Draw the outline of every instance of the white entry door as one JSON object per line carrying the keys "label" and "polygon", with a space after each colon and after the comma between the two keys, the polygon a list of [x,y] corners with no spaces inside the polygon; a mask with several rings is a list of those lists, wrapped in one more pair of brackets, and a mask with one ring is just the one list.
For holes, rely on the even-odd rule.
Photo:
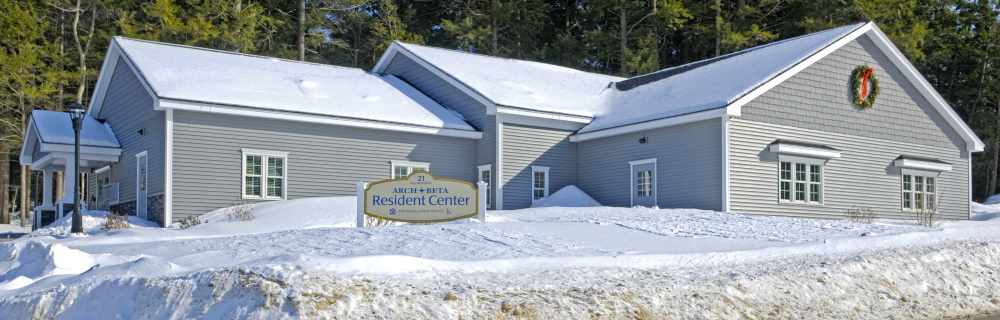
{"label": "white entry door", "polygon": [[136,179],[136,215],[143,219],[147,219],[147,178],[148,176],[147,155],[146,151],[136,155],[136,162],[137,166],[136,170],[137,174]]}
{"label": "white entry door", "polygon": [[657,206],[656,191],[656,158],[652,159],[640,160],[630,162],[631,170],[631,202],[632,206],[639,206],[652,207]]}

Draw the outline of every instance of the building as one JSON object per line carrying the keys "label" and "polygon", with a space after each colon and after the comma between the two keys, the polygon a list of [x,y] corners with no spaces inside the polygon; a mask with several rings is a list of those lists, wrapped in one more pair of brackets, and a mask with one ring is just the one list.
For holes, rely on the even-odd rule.
{"label": "building", "polygon": [[[902,218],[918,210],[939,210],[946,218],[969,219],[971,152],[983,151],[983,144],[873,22],[836,28],[627,79],[532,62],[486,56],[396,42],[390,46],[372,72],[116,37],[111,44],[89,109],[86,128],[111,130],[84,149],[83,171],[89,172],[90,206],[138,215],[164,224],[243,201],[251,202],[354,194],[355,182],[400,177],[418,169],[428,169],[438,176],[469,181],[484,180],[490,183],[488,202],[490,209],[519,209],[567,185],[576,185],[606,206],[688,207],[756,214],[840,219],[851,206],[870,206],[882,217]],[[47,145],[66,141],[46,139],[51,112],[36,112],[20,158],[37,170],[60,170],[65,153]],[[869,109],[856,104],[855,90],[864,90],[860,98],[878,97]]]}

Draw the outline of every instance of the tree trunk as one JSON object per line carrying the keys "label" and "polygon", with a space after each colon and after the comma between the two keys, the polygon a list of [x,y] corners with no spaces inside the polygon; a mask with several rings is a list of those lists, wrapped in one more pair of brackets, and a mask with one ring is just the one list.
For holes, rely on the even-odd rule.
{"label": "tree trunk", "polygon": [[5,224],[10,224],[11,222],[10,209],[8,205],[9,198],[10,184],[9,178],[10,160],[9,150],[0,150],[0,190],[2,190],[3,194],[0,198],[0,220]]}
{"label": "tree trunk", "polygon": [[298,0],[298,32],[297,36],[298,45],[297,43],[298,51],[298,61],[304,61],[305,53],[305,0]]}
{"label": "tree trunk", "polygon": [[998,166],[1000,166],[1000,99],[998,99],[997,108],[997,125],[995,129],[994,147],[993,158],[990,181],[987,197],[995,194],[995,189],[997,181],[997,176]]}
{"label": "tree trunk", "polygon": [[720,56],[721,36],[722,36],[721,25],[721,0],[717,0],[716,3],[717,7],[716,14],[716,22],[715,20],[717,34],[716,35],[715,55],[716,57]]}
{"label": "tree trunk", "polygon": [[29,202],[28,173],[29,175],[31,170],[29,165],[21,165],[21,183],[20,188],[21,197],[20,201],[21,227],[26,227],[26,222],[28,218]]}
{"label": "tree trunk", "polygon": [[627,27],[628,29],[627,20],[627,15],[625,6],[623,5],[619,6],[619,14],[620,44],[620,75],[626,78],[629,70],[627,60]]}

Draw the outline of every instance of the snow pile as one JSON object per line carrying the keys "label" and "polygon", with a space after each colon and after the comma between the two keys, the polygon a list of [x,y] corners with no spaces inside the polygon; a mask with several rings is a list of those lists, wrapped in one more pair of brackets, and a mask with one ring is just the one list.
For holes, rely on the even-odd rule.
{"label": "snow pile", "polygon": [[425,95],[394,76],[373,74],[357,69],[279,59],[200,48],[115,37],[114,41],[125,51],[157,94],[162,98],[240,106],[271,110],[285,111],[418,125],[428,127],[475,131],[471,126]]}
{"label": "snow pile", "polygon": [[994,195],[987,198],[982,204],[985,205],[989,205],[1000,204],[1000,194],[996,195]]}
{"label": "snow pile", "polygon": [[8,290],[20,288],[47,277],[55,275],[74,275],[82,273],[95,265],[94,259],[89,254],[58,244],[46,245],[37,241],[21,241],[0,247],[0,254],[4,259],[0,264],[0,290]]}
{"label": "snow pile", "polygon": [[547,197],[539,199],[531,205],[532,208],[549,207],[600,207],[602,205],[573,184],[565,187]]}
{"label": "snow pile", "polygon": [[[237,221],[229,222],[226,216],[226,208],[215,210],[200,217],[205,223],[181,231],[186,233],[212,236],[246,234],[333,227],[353,227],[356,222],[356,197],[323,197],[259,203],[251,206],[255,217],[253,221]],[[179,228],[179,223],[175,223],[172,227]]]}
{"label": "snow pile", "polygon": [[[64,236],[69,235],[72,228],[72,213],[67,215],[44,227],[31,232],[26,236],[30,237],[51,236]],[[81,214],[83,219],[82,223],[85,234],[90,235],[101,234],[107,232],[103,229],[103,225],[106,221],[106,216],[111,212],[92,210],[84,210]],[[128,220],[133,228],[159,228],[158,224],[135,216],[129,216]],[[127,230],[114,230],[109,233],[123,232]]]}

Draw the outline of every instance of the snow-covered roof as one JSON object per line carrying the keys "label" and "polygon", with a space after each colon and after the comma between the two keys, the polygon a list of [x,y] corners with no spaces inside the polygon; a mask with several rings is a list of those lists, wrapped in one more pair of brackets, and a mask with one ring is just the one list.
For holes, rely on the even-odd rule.
{"label": "snow-covered roof", "polygon": [[592,116],[600,108],[602,93],[607,90],[610,84],[625,79],[617,77],[586,72],[549,64],[473,54],[452,50],[396,42],[394,43],[466,85],[497,105],[586,116]]}
{"label": "snow-covered roof", "polygon": [[[65,144],[75,145],[75,135],[69,113],[43,110],[34,110],[31,115],[31,120],[39,135],[39,139],[44,143]],[[88,115],[85,115],[83,125],[81,131],[81,145],[85,146],[119,148],[121,147],[109,125],[95,119]]]}
{"label": "snow-covered roof", "polygon": [[125,38],[115,37],[115,41],[136,67],[158,97],[165,99],[256,108],[270,110],[311,114],[449,129],[476,131],[472,127],[449,110],[394,76],[381,76],[358,69],[303,62]]}
{"label": "snow-covered roof", "polygon": [[604,107],[589,125],[579,131],[583,133],[655,120],[724,107],[841,38],[865,24],[854,24],[802,36],[752,48],[727,55],[675,67],[615,83],[615,91],[607,94]]}

